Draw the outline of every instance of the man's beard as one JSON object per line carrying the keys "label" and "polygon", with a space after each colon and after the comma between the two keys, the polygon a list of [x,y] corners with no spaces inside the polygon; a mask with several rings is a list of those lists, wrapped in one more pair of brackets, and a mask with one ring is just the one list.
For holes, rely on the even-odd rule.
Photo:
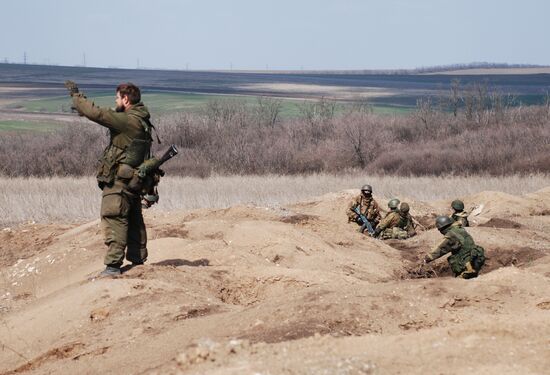
{"label": "man's beard", "polygon": [[120,105],[122,106],[116,106],[115,111],[118,112],[124,112],[125,110],[125,109],[124,105]]}

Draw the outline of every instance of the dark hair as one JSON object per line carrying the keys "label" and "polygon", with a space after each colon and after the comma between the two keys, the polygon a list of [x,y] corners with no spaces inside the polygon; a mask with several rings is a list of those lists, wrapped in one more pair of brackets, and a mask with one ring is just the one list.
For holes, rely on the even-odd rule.
{"label": "dark hair", "polygon": [[118,85],[116,91],[118,94],[119,92],[121,97],[127,96],[130,103],[131,105],[136,104],[140,102],[141,100],[141,96],[140,89],[132,83],[128,82],[129,83],[123,83]]}

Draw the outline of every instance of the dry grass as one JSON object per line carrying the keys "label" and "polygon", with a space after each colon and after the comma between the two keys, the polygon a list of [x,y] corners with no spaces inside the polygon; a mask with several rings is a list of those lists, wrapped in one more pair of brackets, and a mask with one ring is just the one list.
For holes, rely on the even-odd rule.
{"label": "dry grass", "polygon": [[[200,208],[222,208],[237,204],[252,204],[260,206],[274,206],[283,205],[304,200],[327,193],[357,188],[366,183],[372,184],[376,196],[386,198],[397,196],[423,201],[463,197],[483,191],[495,190],[519,195],[535,191],[550,185],[550,176],[543,175],[495,177],[414,177],[372,176],[358,174],[334,175],[325,174],[302,176],[217,176],[204,179],[189,177],[168,177],[162,180],[159,190],[161,195],[160,203],[153,209],[162,211],[189,210]],[[95,179],[91,178],[5,178],[0,181],[0,226],[5,226],[32,221],[37,222],[79,222],[98,218],[99,212],[100,192],[96,186]]]}

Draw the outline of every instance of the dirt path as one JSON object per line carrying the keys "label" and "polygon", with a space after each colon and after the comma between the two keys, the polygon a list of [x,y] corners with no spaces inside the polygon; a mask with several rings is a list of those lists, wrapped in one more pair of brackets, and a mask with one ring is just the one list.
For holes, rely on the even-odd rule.
{"label": "dirt path", "polygon": [[[354,226],[346,223],[344,209],[349,193],[334,193],[280,209],[240,206],[222,210],[202,210],[169,214],[152,210],[146,214],[150,240],[150,258],[145,266],[126,268],[122,277],[110,280],[92,278],[102,267],[103,246],[98,221],[79,226],[35,225],[1,231],[0,286],[0,374],[98,374],[423,374],[427,373],[542,374],[550,367],[550,288],[550,188],[509,201],[506,195],[483,193],[465,199],[484,208],[473,218],[469,232],[487,250],[488,262],[479,278],[467,281],[452,278],[443,259],[433,265],[438,277],[416,279],[411,273],[420,258],[442,237],[435,229],[429,229],[406,241],[379,241],[360,235]],[[412,214],[427,224],[442,205],[411,202]]]}

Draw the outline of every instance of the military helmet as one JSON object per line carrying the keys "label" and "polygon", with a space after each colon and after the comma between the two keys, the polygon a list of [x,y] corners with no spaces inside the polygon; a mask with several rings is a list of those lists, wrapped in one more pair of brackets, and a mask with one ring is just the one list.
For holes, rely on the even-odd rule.
{"label": "military helmet", "polygon": [[408,213],[410,210],[409,204],[405,202],[404,202],[400,204],[400,211],[403,213]]}
{"label": "military helmet", "polygon": [[400,200],[396,198],[392,198],[388,203],[388,207],[391,209],[397,209],[399,205],[400,201]]}
{"label": "military helmet", "polygon": [[367,184],[366,184],[361,187],[361,191],[364,192],[372,193],[372,186]]}
{"label": "military helmet", "polygon": [[446,216],[438,216],[435,221],[437,229],[440,230],[444,229],[451,225],[453,222],[453,221],[450,217]]}
{"label": "military helmet", "polygon": [[451,204],[451,206],[454,210],[459,211],[463,211],[464,209],[464,203],[460,200],[456,199],[458,200],[454,200]]}

